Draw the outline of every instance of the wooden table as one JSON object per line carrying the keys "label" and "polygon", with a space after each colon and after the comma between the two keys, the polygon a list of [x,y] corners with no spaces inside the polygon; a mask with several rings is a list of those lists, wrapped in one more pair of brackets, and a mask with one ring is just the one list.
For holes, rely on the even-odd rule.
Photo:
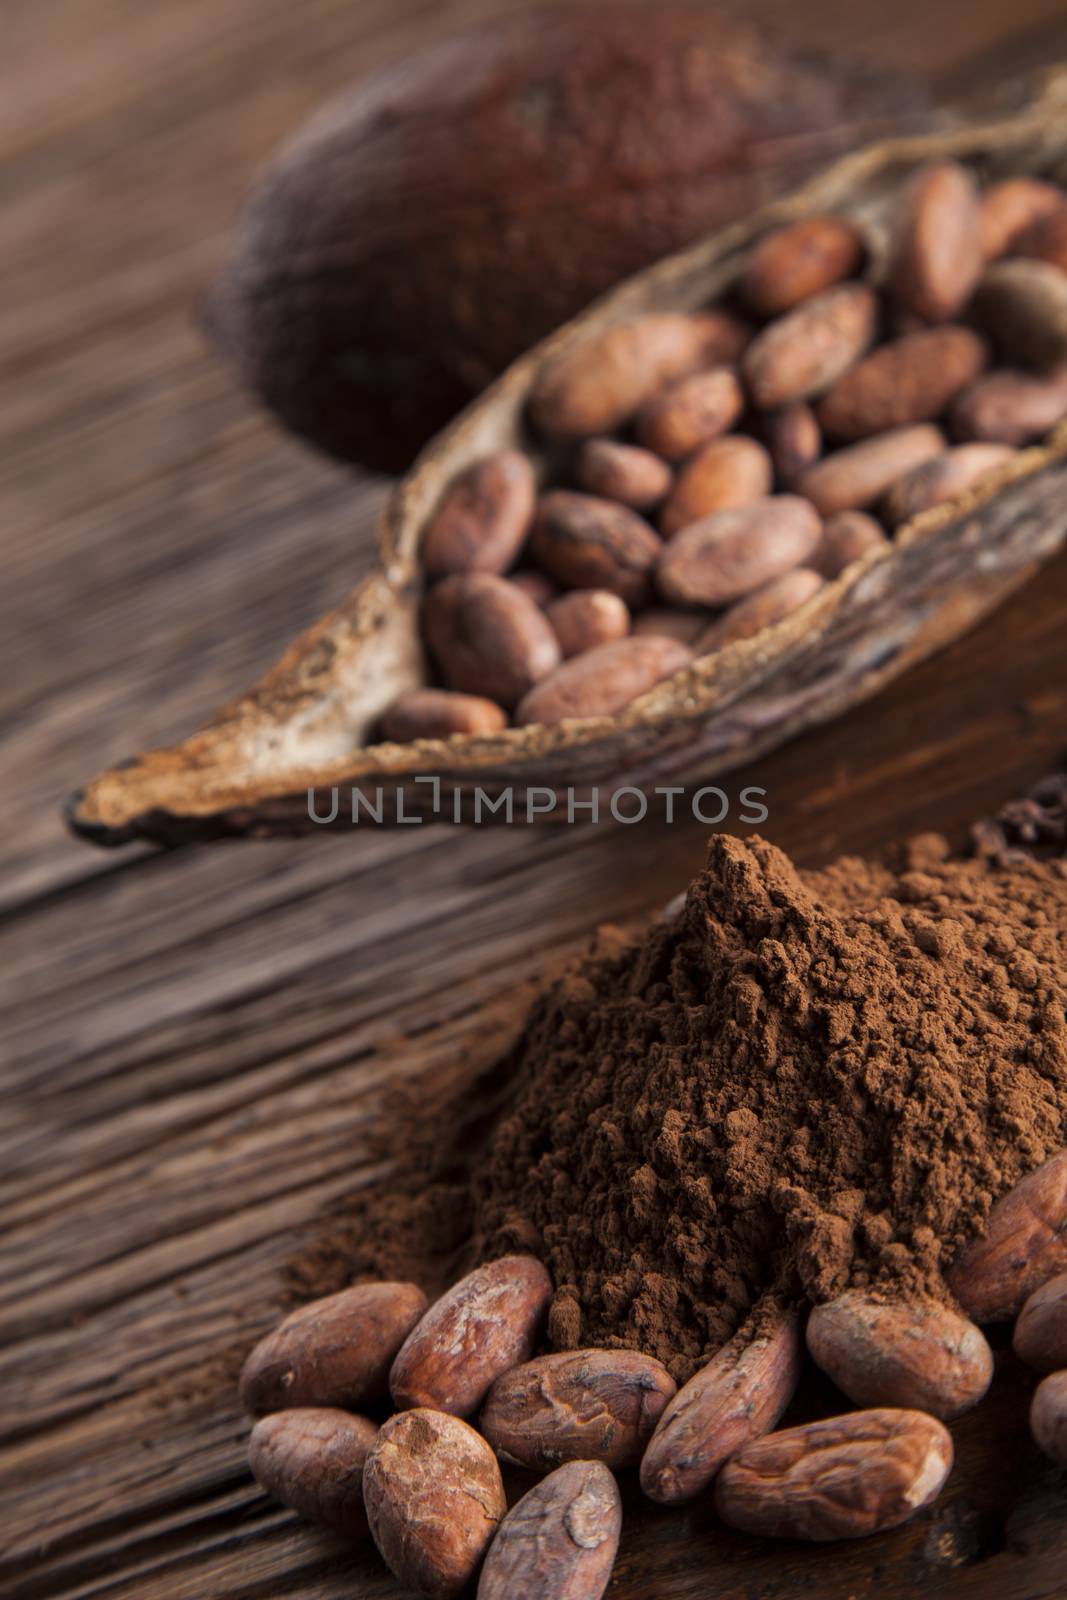
{"label": "wooden table", "polygon": [[[9,77],[0,107],[4,260],[2,449],[4,828],[0,849],[3,1116],[0,1122],[0,1412],[0,1574],[5,1596],[367,1599],[399,1593],[374,1560],[319,1537],[264,1500],[248,1479],[231,1378],[243,1348],[275,1317],[282,1273],[326,1208],[365,1183],[387,1181],[390,1091],[471,1077],[519,1016],[521,985],[554,953],[579,947],[597,920],[644,914],[686,883],[702,859],[703,827],[371,832],[309,843],[99,856],[64,836],[56,808],[71,784],[143,744],[170,741],[247,682],[366,569],[384,486],[306,452],[260,415],[202,344],[194,314],[249,176],[287,129],[345,80],[496,6],[477,0],[156,0],[6,0],[2,50]],[[1067,746],[1067,560],[1061,560],[985,627],[863,709],[737,777],[769,790],[769,835],[808,863],[936,825],[961,838],[967,822],[1060,761]],[[957,1430],[963,1464],[939,1507],[907,1531],[842,1551],[772,1548],[725,1536],[703,1506],[674,1515],[633,1503],[612,1595],[617,1600],[917,1593],[1019,1600],[1064,1593],[1064,1488],[1025,1440],[1026,1379],[1007,1362],[991,1399]],[[971,85],[1067,54],[1061,0],[815,1],[804,10],[804,33]],[[784,0],[733,8],[789,19]]]}

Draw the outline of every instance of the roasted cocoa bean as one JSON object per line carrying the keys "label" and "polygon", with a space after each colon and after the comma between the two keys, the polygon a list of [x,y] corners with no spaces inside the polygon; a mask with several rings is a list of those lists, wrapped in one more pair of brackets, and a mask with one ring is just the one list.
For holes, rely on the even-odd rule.
{"label": "roasted cocoa bean", "polygon": [[1067,1273],[1061,1273],[1034,1291],[1025,1302],[1017,1320],[1013,1335],[1013,1347],[1017,1355],[1030,1367],[1044,1373],[1067,1368]]}
{"label": "roasted cocoa bean", "polygon": [[818,545],[810,563],[812,568],[829,581],[833,581],[850,566],[873,549],[888,548],[889,542],[881,525],[865,512],[845,511],[832,516],[824,524]]}
{"label": "roasted cocoa bean", "polygon": [[478,571],[501,574],[514,564],[530,529],[536,498],[536,484],[533,469],[527,457],[515,450],[500,451],[471,466],[451,484],[426,527],[421,554],[423,565],[431,576]]}
{"label": "roasted cocoa bean", "polygon": [[516,723],[553,725],[570,718],[610,715],[620,711],[663,680],[689,664],[693,652],[675,639],[649,633],[602,645],[566,662],[525,696],[515,711]]}
{"label": "roasted cocoa bean", "polygon": [[824,587],[823,577],[809,567],[798,567],[765,584],[731,606],[708,629],[695,646],[696,656],[708,654],[732,644],[755,636],[773,626],[798,609]]}
{"label": "roasted cocoa bean", "polygon": [[985,270],[975,296],[974,313],[983,328],[989,332],[1009,362],[1017,362],[1045,371],[1062,366],[1067,360],[1067,275],[1046,261],[1012,259],[998,262]]}
{"label": "roasted cocoa bean", "polygon": [[660,515],[660,530],[669,539],[681,529],[715,512],[749,504],[767,496],[772,490],[773,470],[769,454],[757,441],[743,436],[732,436],[711,442],[696,453],[682,471]]}
{"label": "roasted cocoa bean", "polygon": [[891,255],[889,287],[899,306],[929,323],[953,321],[970,298],[980,275],[983,261],[977,187],[971,174],[956,161],[942,161],[925,168],[913,183],[896,223]]}
{"label": "roasted cocoa bean", "polygon": [[1001,468],[1014,457],[1015,451],[1005,445],[978,443],[958,446],[912,470],[890,488],[884,500],[884,515],[889,525],[895,527],[928,509],[959,497],[985,477]]}
{"label": "roasted cocoa bean", "polygon": [[818,461],[823,449],[822,432],[814,411],[806,402],[797,401],[770,415],[764,423],[764,435],[770,454],[778,484],[790,489],[801,472]]}
{"label": "roasted cocoa bean", "polygon": [[670,387],[665,393],[645,406],[637,418],[636,433],[640,444],[670,462],[681,461],[701,445],[726,432],[736,422],[744,407],[744,397],[735,372],[731,367],[721,366],[691,376]]}
{"label": "roasted cocoa bean", "polygon": [[1061,369],[1045,378],[1010,370],[995,371],[980,379],[958,397],[952,409],[950,425],[953,436],[961,441],[995,442],[1018,447],[1040,438],[1067,417],[1067,369]]}
{"label": "roasted cocoa bean", "polygon": [[661,503],[669,493],[673,483],[673,474],[669,465],[652,451],[611,439],[594,439],[584,442],[579,455],[576,476],[581,488],[593,496],[618,502],[637,511],[649,511]]}
{"label": "roasted cocoa bean", "polygon": [[983,260],[989,262],[1008,252],[1017,237],[1041,218],[1061,209],[1064,204],[1064,193],[1055,185],[1029,177],[1017,177],[993,184],[981,195],[979,203],[979,229]]}
{"label": "roasted cocoa bean", "polygon": [[801,475],[797,484],[797,492],[812,503],[824,517],[843,511],[870,507],[898,479],[919,465],[944,451],[946,442],[940,429],[931,424],[919,424],[900,428],[831,453]]}
{"label": "roasted cocoa bean", "polygon": [[404,742],[425,739],[446,739],[455,735],[488,736],[507,726],[508,716],[501,706],[481,696],[429,688],[410,691],[397,699],[382,716],[381,730],[383,739]]}
{"label": "roasted cocoa bean", "polygon": [[565,587],[605,589],[618,595],[633,609],[647,602],[651,591],[651,572],[663,545],[657,534],[639,515],[628,508],[606,500],[557,489],[541,497],[530,541],[531,551],[550,576]]}
{"label": "roasted cocoa bean", "polygon": [[984,1235],[967,1247],[947,1275],[947,1282],[965,1312],[979,1323],[1005,1320],[1015,1316],[1032,1293],[1067,1268],[1067,1151],[1062,1151],[1025,1177],[991,1209]]}
{"label": "roasted cocoa bean", "polygon": [[843,284],[823,292],[767,326],[755,337],[742,359],[742,372],[753,401],[763,409],[773,409],[822,394],[864,354],[876,335],[879,303],[873,290],[862,284]]}
{"label": "roasted cocoa bean", "polygon": [[802,220],[769,234],[757,244],[741,276],[738,290],[748,307],[761,318],[778,316],[857,272],[863,260],[864,244],[857,227],[841,218],[826,216]]}
{"label": "roasted cocoa bean", "polygon": [[349,1412],[331,1408],[304,1408],[277,1412],[259,1419],[252,1432],[248,1448],[249,1467],[260,1486],[280,1503],[319,1524],[350,1537],[363,1537],[368,1531],[362,1488],[363,1467],[378,1432],[377,1424]]}
{"label": "roasted cocoa bean", "polygon": [[725,606],[807,561],[817,547],[821,529],[820,519],[809,502],[792,495],[771,496],[744,508],[719,512],[683,529],[665,546],[656,570],[657,585],[665,599],[679,604]]}
{"label": "roasted cocoa bean", "polygon": [[557,638],[542,609],[525,593],[505,579],[490,574],[474,573],[448,576],[432,589],[423,606],[423,623],[427,644],[449,687],[466,693],[481,694],[509,708],[558,665],[561,658]]}
{"label": "roasted cocoa bean", "polygon": [[556,632],[564,660],[600,645],[626,637],[630,631],[630,614],[625,602],[616,595],[602,590],[577,590],[561,596],[547,606],[546,615]]}
{"label": "roasted cocoa bean", "polygon": [[477,1592],[478,1600],[601,1600],[610,1580],[622,1526],[622,1502],[610,1470],[598,1461],[574,1461],[559,1467],[524,1495],[503,1520],[484,1563]]}
{"label": "roasted cocoa bean", "polygon": [[966,327],[944,326],[911,334],[878,348],[838,380],[818,404],[816,412],[821,428],[837,440],[859,440],[900,426],[936,419],[962,390],[975,381],[989,362],[988,342]]}
{"label": "roasted cocoa bean", "polygon": [[1035,1391],[1030,1410],[1030,1425],[1033,1436],[1040,1449],[1059,1466],[1067,1468],[1067,1371],[1058,1371],[1044,1378]]}

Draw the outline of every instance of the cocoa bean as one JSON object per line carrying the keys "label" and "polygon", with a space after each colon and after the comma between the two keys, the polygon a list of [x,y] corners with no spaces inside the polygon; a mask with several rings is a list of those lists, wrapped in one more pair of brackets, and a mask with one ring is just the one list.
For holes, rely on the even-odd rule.
{"label": "cocoa bean", "polygon": [[532,1257],[508,1255],[479,1268],[459,1281],[431,1307],[410,1334],[397,1355],[390,1374],[390,1390],[398,1408],[427,1407],[463,1417],[475,1412],[498,1375],[529,1359],[552,1294],[552,1283],[543,1265]]}
{"label": "cocoa bean", "polygon": [[1034,1291],[1023,1305],[1014,1329],[1013,1347],[1018,1357],[1035,1370],[1045,1373],[1067,1368],[1067,1273],[1061,1273]]}
{"label": "cocoa bean", "polygon": [[865,1291],[850,1290],[829,1302],[812,1308],[806,1331],[807,1348],[814,1361],[856,1405],[914,1408],[948,1421],[971,1408],[984,1396],[992,1379],[994,1363],[989,1345],[977,1327],[944,1305],[932,1300],[908,1301],[883,1299]]}
{"label": "cocoa bean", "polygon": [[974,312],[982,327],[990,333],[1007,359],[1041,370],[1062,366],[1067,360],[1067,276],[1056,267],[1044,261],[1012,259],[998,262],[985,270],[975,295]]}
{"label": "cocoa bean", "polygon": [[527,594],[499,576],[474,572],[447,577],[432,589],[423,606],[423,624],[427,644],[450,688],[487,697],[510,709],[532,686],[556,668],[561,658],[557,638],[543,612]]}
{"label": "cocoa bean", "polygon": [[1030,1425],[1033,1436],[1040,1449],[1059,1466],[1067,1468],[1067,1371],[1058,1371],[1044,1378],[1035,1391],[1030,1410]]}
{"label": "cocoa bean", "polygon": [[1041,218],[1061,209],[1064,204],[1064,193],[1055,185],[1034,178],[1018,177],[992,184],[981,196],[979,203],[979,230],[983,260],[989,262],[1006,253],[1019,235]]}
{"label": "cocoa bean", "polygon": [[1067,369],[1061,369],[1045,378],[1010,370],[995,371],[980,379],[958,397],[952,409],[950,426],[954,437],[962,441],[996,442],[1018,447],[1040,438],[1067,417]]}
{"label": "cocoa bean", "polygon": [[1034,221],[1017,235],[1011,246],[1010,253],[1020,258],[1044,261],[1056,267],[1062,272],[1067,272],[1067,197],[1058,209]]}
{"label": "cocoa bean", "polygon": [[397,1578],[431,1600],[446,1600],[461,1593],[472,1580],[507,1508],[499,1467],[488,1444],[467,1424],[457,1417],[422,1407],[391,1417],[381,1428],[364,1464],[363,1485],[365,1506],[372,1537],[385,1562]]}
{"label": "cocoa bean", "polygon": [[893,428],[935,419],[963,389],[976,380],[989,362],[988,342],[966,327],[945,326],[914,333],[880,347],[839,379],[815,408],[822,430],[836,438],[849,441],[865,438]]}
{"label": "cocoa bean", "polygon": [[763,409],[773,409],[822,394],[865,353],[876,335],[879,303],[873,290],[862,284],[843,284],[823,292],[767,326],[755,337],[742,359],[742,372],[753,401]]}
{"label": "cocoa bean", "polygon": [[541,497],[530,541],[531,552],[552,578],[566,587],[605,589],[620,596],[632,609],[645,604],[651,592],[651,572],[663,544],[656,533],[636,512],[613,502],[563,490],[554,490]]}
{"label": "cocoa bean", "polygon": [[801,472],[818,460],[823,448],[822,433],[815,412],[806,402],[797,401],[770,415],[764,423],[764,435],[773,464],[775,476],[779,484],[791,488]]}
{"label": "cocoa bean", "polygon": [[734,604],[710,626],[694,647],[697,656],[711,653],[733,643],[753,637],[773,626],[798,609],[824,587],[823,577],[809,567],[798,567],[765,584]]}
{"label": "cocoa bean", "polygon": [[550,1354],[539,1358],[500,1377],[490,1391],[481,1415],[481,1430],[503,1461],[545,1472],[569,1460],[596,1460],[616,1469],[637,1463],[676,1386],[664,1367],[652,1358],[630,1350],[587,1349]]}
{"label": "cocoa bean", "polygon": [[934,506],[957,498],[981,480],[1013,458],[1016,452],[1005,445],[977,443],[958,446],[912,470],[890,488],[884,500],[884,515],[890,526],[896,527]]}
{"label": "cocoa bean", "polygon": [[800,1375],[802,1354],[796,1316],[786,1315],[754,1338],[746,1333],[733,1340],[677,1392],[664,1411],[641,1462],[640,1479],[645,1495],[662,1504],[681,1504],[693,1499],[710,1484],[727,1460],[749,1442],[773,1429],[791,1400]]}
{"label": "cocoa bean", "polygon": [[833,581],[870,550],[888,548],[889,542],[883,529],[870,515],[857,511],[844,511],[830,517],[823,526],[819,543],[810,563],[811,567],[829,581]]}
{"label": "cocoa bean", "polygon": [[744,397],[734,369],[721,366],[691,376],[668,388],[665,393],[644,407],[637,419],[636,432],[639,443],[672,463],[682,460],[703,444],[725,432],[736,422],[744,407]]}
{"label": "cocoa bean", "polygon": [[404,742],[423,739],[446,739],[455,735],[488,736],[507,726],[507,713],[493,701],[480,696],[435,689],[417,689],[400,696],[382,716],[381,730],[383,739]]}
{"label": "cocoa bean", "polygon": [[960,164],[951,160],[934,163],[923,170],[912,184],[901,213],[896,221],[888,287],[900,307],[930,323],[953,321],[970,298],[980,275],[983,262],[977,189],[972,175]]}
{"label": "cocoa bean", "polygon": [[869,1536],[900,1525],[937,1497],[951,1469],[954,1452],[950,1435],[938,1420],[916,1410],[875,1409],[855,1412],[771,1434],[748,1445],[724,1466],[715,1484],[715,1502],[720,1515],[730,1526],[751,1534],[821,1541]]}
{"label": "cocoa bean", "polygon": [[662,502],[670,491],[673,481],[673,474],[668,464],[651,451],[611,439],[592,439],[582,445],[577,468],[577,479],[583,489],[594,496],[618,502],[638,511],[648,511]]}
{"label": "cocoa bean", "polygon": [[857,272],[864,256],[864,241],[855,226],[839,217],[810,217],[766,235],[756,246],[740,278],[739,291],[746,304],[758,317],[769,318],[782,314]]}
{"label": "cocoa bean", "polygon": [[508,581],[516,587],[520,589],[542,609],[559,593],[558,589],[546,575],[535,569],[521,569],[508,574]]}
{"label": "cocoa bean", "polygon": [[515,723],[554,725],[570,718],[610,715],[620,711],[660,682],[688,665],[693,653],[683,644],[672,638],[647,633],[602,645],[566,662],[525,696],[515,711]]}
{"label": "cocoa bean", "polygon": [[675,640],[685,645],[694,646],[715,619],[715,614],[707,609],[672,608],[653,608],[644,612],[634,620],[632,632],[635,636],[652,635]]}
{"label": "cocoa bean", "polygon": [[425,529],[421,554],[424,567],[431,576],[477,571],[501,574],[513,565],[528,534],[535,506],[536,484],[533,469],[527,457],[514,450],[500,451],[469,467],[448,489]]}
{"label": "cocoa bean", "polygon": [[897,429],[833,452],[802,474],[797,482],[797,492],[812,503],[823,516],[870,506],[898,479],[922,463],[943,452],[946,442],[940,429],[931,424],[918,424]]}
{"label": "cocoa bean", "polygon": [[572,1461],[558,1468],[525,1494],[504,1518],[484,1563],[477,1592],[478,1600],[589,1600],[601,1600],[610,1580],[622,1526],[622,1503],[617,1486],[609,1469],[597,1461]]}
{"label": "cocoa bean", "polygon": [[984,1236],[970,1243],[946,1276],[949,1287],[966,1313],[980,1323],[1011,1319],[1035,1290],[1067,1268],[1067,1151],[1063,1151],[1029,1174],[991,1208]]}
{"label": "cocoa bean", "polygon": [[416,1285],[401,1282],[364,1283],[298,1308],[256,1345],[244,1363],[238,1387],[242,1405],[254,1415],[292,1407],[357,1406],[380,1397],[386,1391],[389,1369],[398,1350],[427,1307],[426,1297]]}
{"label": "cocoa bean", "polygon": [[603,590],[577,590],[561,596],[549,604],[545,613],[556,632],[564,660],[600,645],[626,637],[630,631],[630,614],[625,602],[616,595]]}
{"label": "cocoa bean", "polygon": [[351,1537],[362,1537],[368,1532],[362,1489],[363,1467],[379,1430],[373,1422],[343,1410],[328,1408],[304,1408],[278,1412],[261,1418],[254,1427],[248,1445],[249,1467],[260,1486],[280,1503],[319,1524]]}
{"label": "cocoa bean", "polygon": [[793,495],[772,496],[745,507],[719,512],[683,529],[665,546],[656,569],[657,586],[666,600],[682,604],[727,605],[808,560],[817,546],[821,530],[820,520],[810,503]]}
{"label": "cocoa bean", "polygon": [[714,512],[749,504],[768,495],[772,490],[773,470],[769,454],[757,441],[743,436],[732,436],[711,442],[696,453],[682,471],[660,515],[660,530],[668,539],[681,529]]}

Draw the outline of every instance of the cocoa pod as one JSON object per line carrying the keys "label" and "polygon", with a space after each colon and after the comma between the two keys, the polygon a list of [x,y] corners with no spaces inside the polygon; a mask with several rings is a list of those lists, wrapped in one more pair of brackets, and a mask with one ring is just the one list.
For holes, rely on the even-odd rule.
{"label": "cocoa pod", "polygon": [[528,458],[516,450],[500,451],[472,465],[450,485],[426,527],[421,552],[422,564],[432,577],[476,571],[503,574],[514,564],[528,533],[533,516],[536,497],[535,474]]}
{"label": "cocoa pod", "polygon": [[865,353],[876,335],[879,308],[876,295],[870,287],[860,284],[843,284],[823,292],[765,327],[750,344],[741,362],[745,383],[755,403],[763,409],[773,409],[822,394]]}
{"label": "cocoa pod", "polygon": [[651,313],[610,327],[575,346],[546,366],[532,387],[529,404],[530,417],[537,430],[550,438],[581,439],[613,431],[630,419],[669,384],[714,363],[737,359],[748,337],[742,324],[726,312],[700,313]]}
{"label": "cocoa pod", "polygon": [[952,321],[967,303],[979,279],[983,262],[977,186],[970,172],[954,160],[932,163],[915,178],[897,221],[891,253],[889,287],[899,306],[928,323]]}
{"label": "cocoa pod", "polygon": [[1059,209],[1034,221],[1014,238],[1010,252],[1013,256],[1047,262],[1062,272],[1067,272],[1067,196]]}
{"label": "cocoa pod", "polygon": [[692,1500],[710,1484],[727,1460],[745,1445],[773,1429],[790,1403],[800,1376],[802,1353],[796,1315],[783,1315],[773,1326],[753,1337],[746,1333],[733,1340],[679,1390],[667,1405],[641,1461],[640,1480],[644,1493],[660,1504],[680,1504]]}
{"label": "cocoa pod", "polygon": [[810,503],[793,495],[772,496],[745,507],[719,512],[681,530],[664,548],[656,569],[657,586],[665,599],[680,604],[726,606],[807,560],[816,549],[821,531],[820,520]]}
{"label": "cocoa pod", "polygon": [[1013,1348],[1020,1359],[1035,1370],[1045,1373],[1067,1368],[1067,1273],[1061,1273],[1038,1288],[1027,1299],[1016,1322],[1013,1335]]}
{"label": "cocoa pod", "polygon": [[919,466],[894,483],[885,497],[884,514],[890,526],[896,527],[934,506],[959,497],[982,479],[1003,466],[1014,457],[1015,451],[1006,445],[983,443],[959,445]]}
{"label": "cocoa pod", "polygon": [[1067,1151],[1061,1151],[1039,1168],[1027,1175],[991,1208],[984,1236],[970,1243],[946,1275],[946,1281],[964,1311],[977,1322],[993,1322],[1014,1317],[1034,1290],[1067,1269]]}
{"label": "cocoa pod", "polygon": [[1039,1448],[1060,1467],[1067,1467],[1067,1371],[1058,1371],[1044,1378],[1035,1391],[1031,1405],[1029,1420],[1032,1434]]}
{"label": "cocoa pod", "polygon": [[857,1406],[898,1407],[927,1411],[946,1421],[975,1406],[987,1391],[993,1375],[993,1354],[979,1329],[946,1306],[932,1300],[905,1302],[853,1289],[812,1309],[806,1331],[807,1348],[814,1361]]}
{"label": "cocoa pod", "polygon": [[545,1472],[567,1461],[597,1460],[614,1469],[636,1464],[677,1385],[657,1360],[630,1350],[585,1349],[545,1355],[500,1377],[489,1392],[480,1419],[481,1430],[503,1461]]}
{"label": "cocoa pod", "polygon": [[819,1541],[865,1537],[893,1528],[908,1520],[938,1495],[952,1467],[952,1439],[940,1421],[916,1410],[876,1409],[859,1411],[774,1433],[747,1445],[722,1468],[715,1485],[715,1507],[728,1525],[751,1534]]}
{"label": "cocoa pod", "polygon": [[749,309],[762,318],[776,317],[857,272],[864,257],[864,243],[858,229],[851,223],[835,216],[811,217],[766,235],[756,246],[739,280],[739,293]]}
{"label": "cocoa pod", "polygon": [[426,1407],[464,1417],[476,1411],[496,1377],[530,1357],[552,1293],[552,1283],[543,1265],[532,1257],[507,1255],[469,1273],[434,1303],[410,1334],[397,1355],[390,1374],[390,1390],[398,1408]]}
{"label": "cocoa pod", "polygon": [[587,493],[600,498],[616,501],[638,511],[650,511],[665,499],[673,484],[673,472],[667,463],[651,451],[612,439],[591,439],[582,444],[576,474],[579,484]]}
{"label": "cocoa pod", "polygon": [[833,581],[852,564],[873,549],[887,548],[889,542],[881,525],[870,516],[860,511],[845,511],[832,516],[824,523],[818,546],[810,561],[811,568],[829,581]]}
{"label": "cocoa pod", "polygon": [[880,347],[837,380],[815,409],[822,430],[837,439],[852,441],[883,433],[889,429],[935,419],[964,388],[976,381],[990,359],[987,341],[966,327],[944,326],[913,333]]}
{"label": "cocoa pod", "polygon": [[556,632],[564,660],[601,645],[626,637],[630,631],[630,614],[625,602],[616,595],[603,590],[576,590],[560,596],[546,607],[546,615]]}
{"label": "cocoa pod", "polygon": [[422,1407],[395,1415],[382,1426],[365,1462],[363,1476],[364,1503],[372,1537],[387,1566],[397,1578],[431,1600],[447,1600],[462,1593],[473,1578],[507,1508],[498,1464],[487,1442],[460,1418]]}
{"label": "cocoa pod", "polygon": [[823,449],[822,433],[814,410],[805,402],[797,401],[770,415],[764,423],[764,436],[773,464],[775,476],[779,484],[786,487],[792,487],[800,473],[819,459]]}
{"label": "cocoa pod", "polygon": [[950,426],[953,437],[964,442],[993,442],[1018,447],[1040,438],[1067,417],[1067,369],[1052,373],[1046,378],[1010,370],[1000,370],[986,375],[958,396],[951,413]]}
{"label": "cocoa pod", "polygon": [[487,697],[509,708],[558,665],[561,658],[557,637],[540,607],[526,594],[505,579],[490,574],[476,573],[446,577],[431,590],[423,606],[423,620],[427,644],[450,688]]}
{"label": "cocoa pod", "polygon": [[527,694],[515,710],[516,723],[554,725],[570,718],[610,715],[623,709],[656,685],[689,664],[693,653],[676,639],[655,634],[643,634],[605,644],[569,660]]}
{"label": "cocoa pod", "polygon": [[651,572],[663,545],[657,534],[640,516],[623,505],[563,490],[553,490],[541,497],[530,540],[531,552],[554,580],[567,587],[604,589],[618,595],[633,609],[647,602],[651,591]]}
{"label": "cocoa pod", "polygon": [[362,1489],[363,1467],[378,1432],[377,1425],[362,1417],[334,1408],[304,1408],[277,1412],[260,1419],[253,1428],[248,1447],[249,1467],[260,1486],[280,1503],[319,1524],[351,1537],[362,1537],[368,1532]]}
{"label": "cocoa pod", "polygon": [[921,464],[944,451],[946,442],[940,429],[931,424],[917,424],[887,433],[835,451],[801,474],[796,486],[798,494],[810,501],[825,518],[842,511],[862,509],[871,505],[898,479]]}
{"label": "cocoa pod", "polygon": [[444,739],[460,734],[486,737],[507,727],[508,717],[503,708],[485,697],[428,688],[411,691],[399,697],[383,715],[381,728],[384,739],[400,742],[422,739]]}
{"label": "cocoa pod", "polygon": [[672,386],[642,409],[637,419],[635,432],[640,444],[671,462],[682,460],[703,444],[727,431],[739,418],[744,406],[744,397],[734,369],[727,366],[719,366],[693,375]]}
{"label": "cocoa pod", "polygon": [[797,567],[765,584],[731,606],[703,634],[695,647],[695,655],[700,656],[760,634],[797,610],[824,587],[824,578],[809,567]]}
{"label": "cocoa pod", "polygon": [[749,504],[770,494],[773,481],[773,468],[768,452],[755,440],[740,435],[715,440],[700,449],[683,469],[660,515],[660,530],[669,539],[681,529],[715,512]]}
{"label": "cocoa pod", "polygon": [[989,262],[1008,252],[1017,237],[1041,218],[1061,209],[1064,204],[1064,193],[1054,184],[1028,177],[1015,177],[993,184],[981,195],[979,203],[979,228],[981,249],[984,261]]}
{"label": "cocoa pod", "polygon": [[561,1466],[528,1491],[506,1515],[488,1552],[479,1581],[476,1600],[596,1600],[601,1600],[611,1577],[622,1526],[622,1503],[617,1486],[609,1469],[597,1461],[574,1461]]}
{"label": "cocoa pod", "polygon": [[390,1366],[404,1340],[427,1308],[426,1297],[416,1285],[402,1282],[364,1283],[300,1307],[255,1346],[244,1363],[239,1382],[240,1400],[245,1409],[254,1414],[295,1407],[358,1406],[385,1394]]}
{"label": "cocoa pod", "polygon": [[1067,363],[1067,276],[1056,267],[1044,261],[1013,259],[998,262],[985,270],[975,296],[974,313],[981,326],[991,335],[1009,362],[1019,362],[1040,370],[1055,368]]}

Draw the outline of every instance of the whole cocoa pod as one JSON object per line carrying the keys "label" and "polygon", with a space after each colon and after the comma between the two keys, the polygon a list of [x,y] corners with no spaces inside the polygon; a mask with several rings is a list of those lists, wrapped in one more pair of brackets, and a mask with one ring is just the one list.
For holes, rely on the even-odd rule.
{"label": "whole cocoa pod", "polygon": [[535,10],[443,40],[358,85],[315,117],[279,155],[248,202],[209,312],[214,334],[248,382],[291,428],[336,454],[390,471],[406,465],[424,441],[509,362],[618,280],[719,225],[750,211],[842,152],[897,125],[930,121],[925,93],[892,72],[848,65],[701,9],[608,7]]}
{"label": "whole cocoa pod", "polygon": [[622,1507],[617,1485],[609,1469],[597,1461],[575,1461],[559,1467],[524,1495],[505,1517],[490,1548],[480,1576],[476,1600],[600,1600],[610,1580],[621,1531]]}
{"label": "whole cocoa pod", "polygon": [[1062,1273],[1035,1290],[1022,1307],[1013,1334],[1013,1347],[1017,1355],[1035,1370],[1046,1373],[1067,1368],[1067,1273]]}
{"label": "whole cocoa pod", "polygon": [[963,1309],[978,1322],[1005,1320],[1015,1315],[1033,1291],[1067,1268],[1067,1151],[1062,1151],[1023,1179],[990,1211],[985,1234],[966,1248],[946,1276],[947,1282]]}
{"label": "whole cocoa pod", "polygon": [[379,1430],[373,1422],[343,1410],[328,1408],[304,1408],[278,1412],[259,1419],[251,1434],[248,1450],[250,1468],[259,1485],[284,1505],[322,1525],[353,1538],[368,1532],[362,1489],[363,1467]]}

